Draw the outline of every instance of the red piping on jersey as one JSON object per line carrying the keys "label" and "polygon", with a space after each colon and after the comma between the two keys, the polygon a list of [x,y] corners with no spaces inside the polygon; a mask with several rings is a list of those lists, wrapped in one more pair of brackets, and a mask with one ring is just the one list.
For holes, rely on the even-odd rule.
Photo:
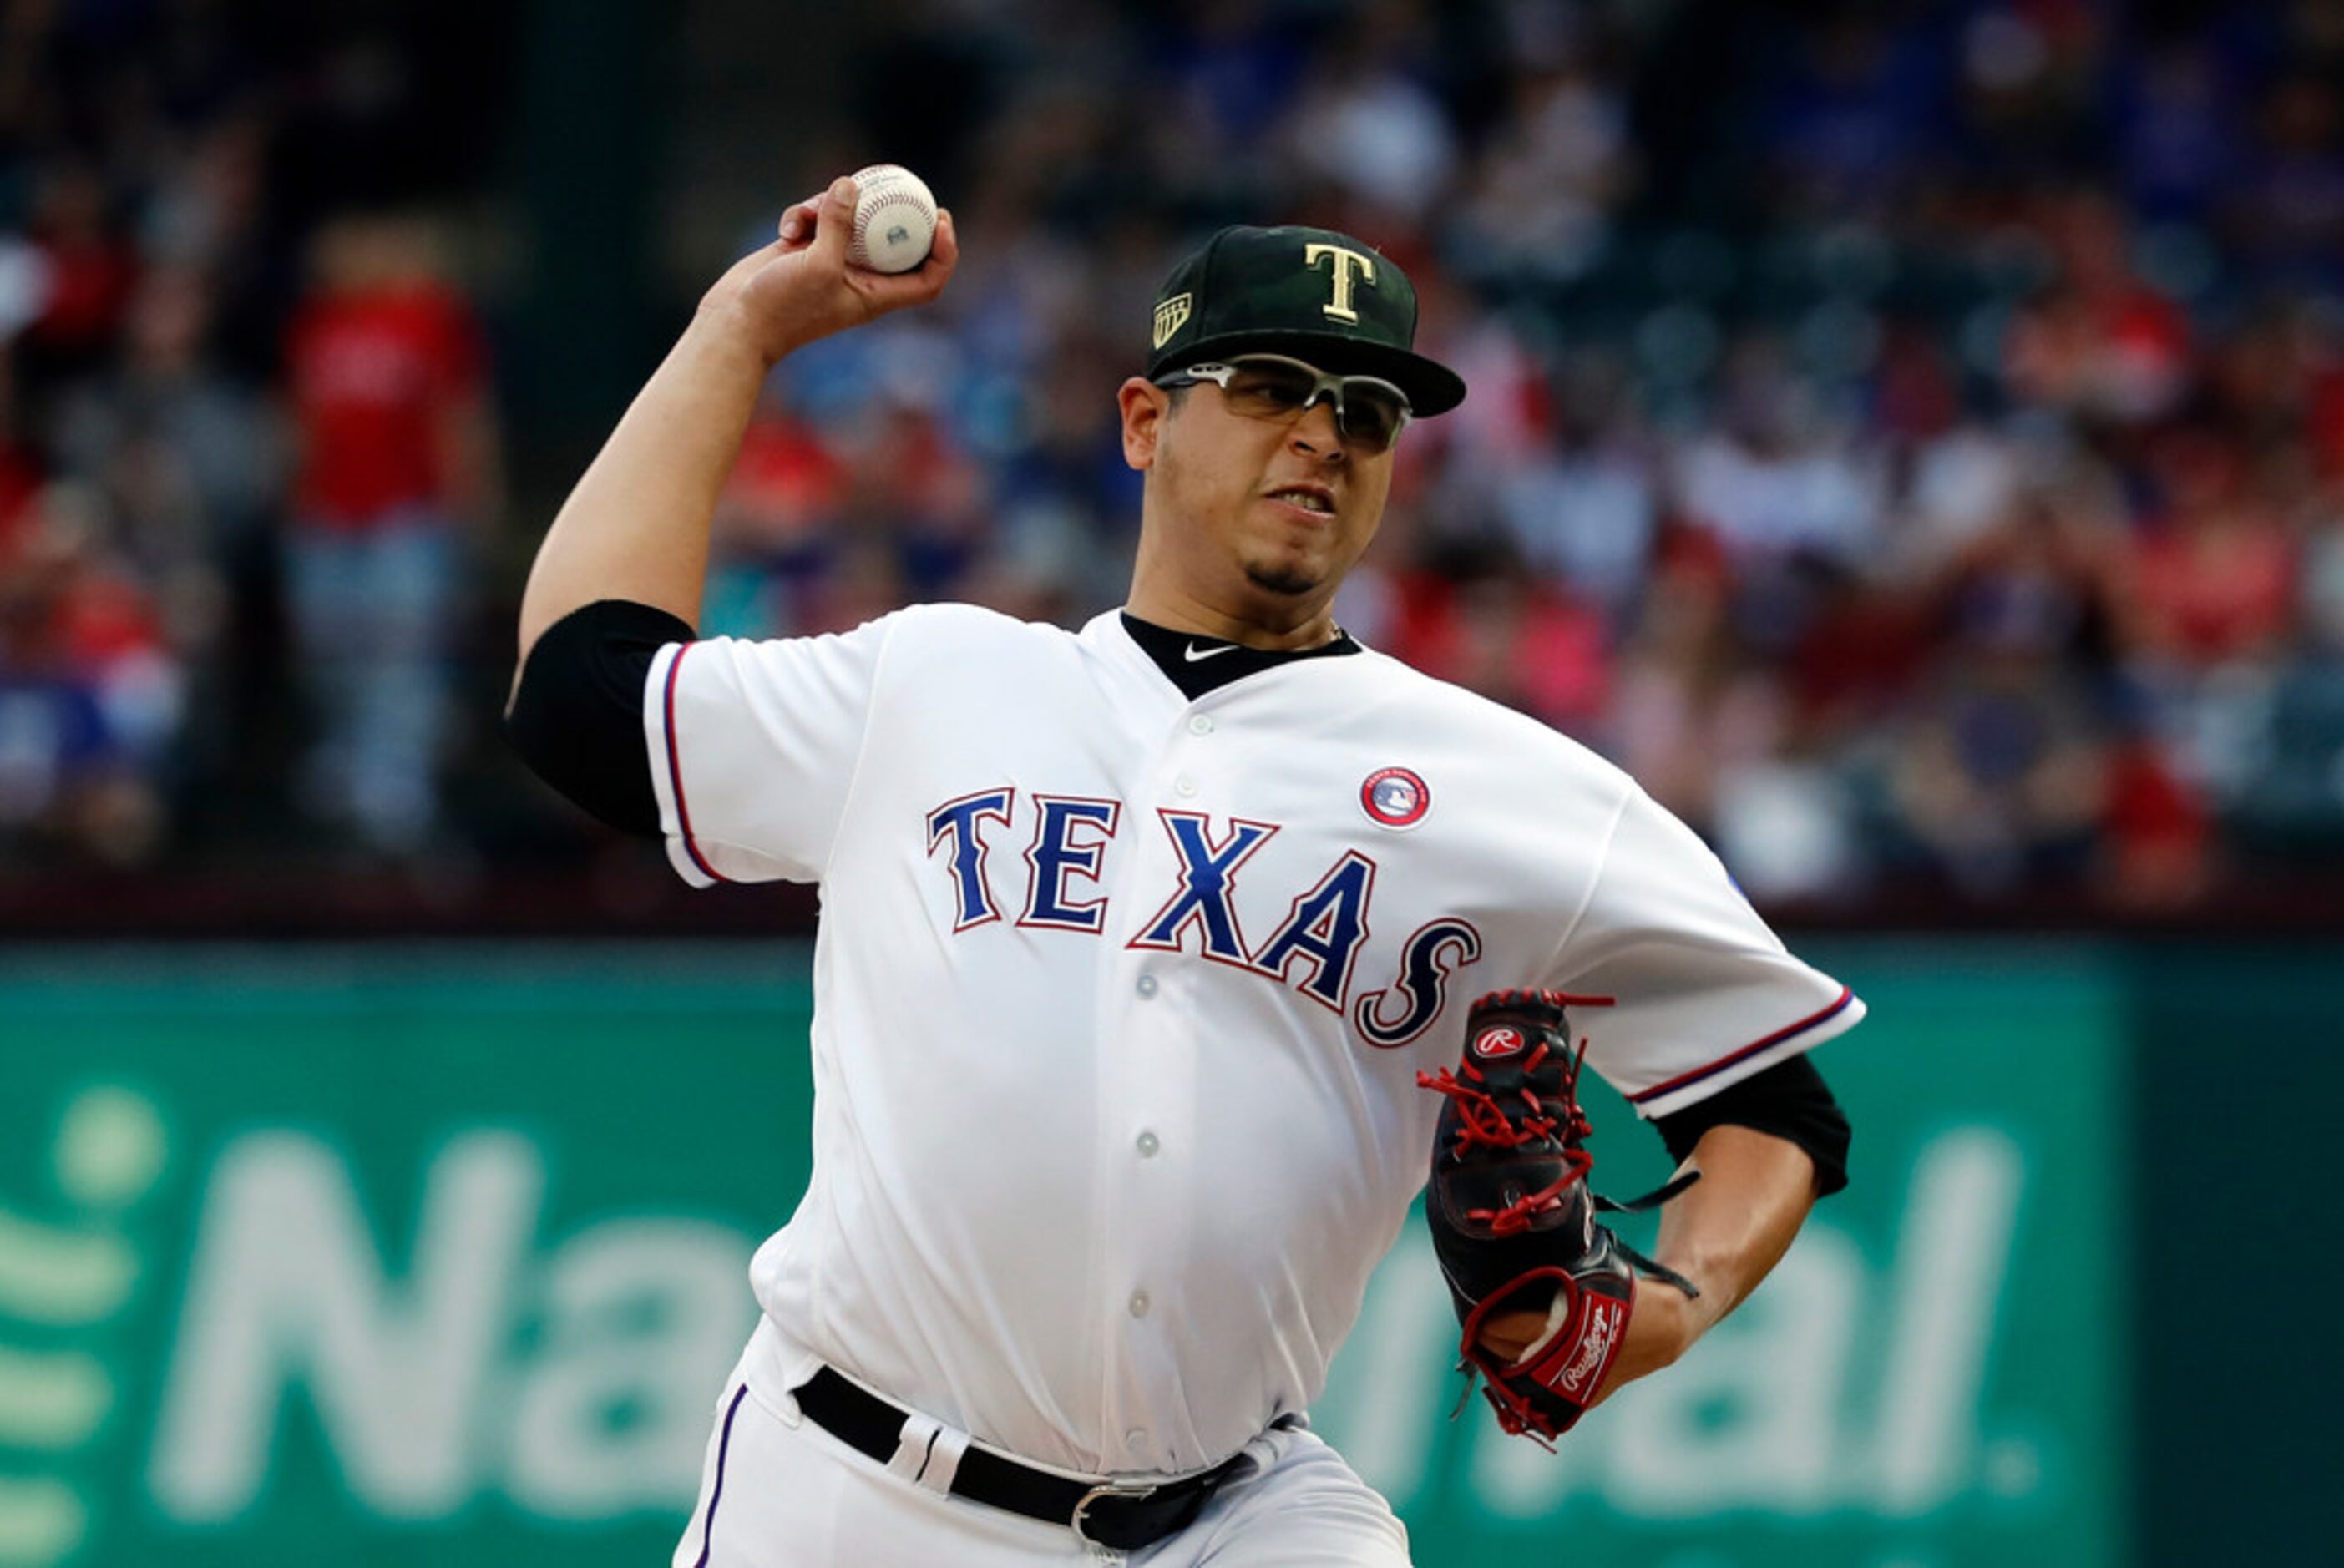
{"label": "red piping on jersey", "polygon": [[675,692],[682,659],[692,644],[685,643],[679,645],[664,684],[663,714],[672,790],[675,801],[683,846],[693,865],[714,882],[729,881],[711,865],[697,848],[692,834],[681,772],[679,748],[675,725]]}
{"label": "red piping on jersey", "polygon": [[1632,1103],[1641,1105],[1713,1075],[1824,1022],[1847,1007],[1854,998],[1851,988],[1844,986],[1838,998],[1825,1008],[1708,1064],[1642,1091],[1625,1097]]}

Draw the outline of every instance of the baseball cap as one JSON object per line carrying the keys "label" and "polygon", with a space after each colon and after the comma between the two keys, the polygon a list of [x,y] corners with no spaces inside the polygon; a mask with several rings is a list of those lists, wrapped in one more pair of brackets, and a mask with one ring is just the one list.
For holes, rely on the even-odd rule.
{"label": "baseball cap", "polygon": [[1267,228],[1235,226],[1221,230],[1172,269],[1155,302],[1147,375],[1152,379],[1189,366],[1249,353],[1279,353],[1300,359],[1332,373],[1376,375],[1400,387],[1419,417],[1440,414],[1457,407],[1465,397],[1465,385],[1456,372],[1411,349],[1419,309],[1414,287],[1398,265],[1353,237],[1298,225]]}

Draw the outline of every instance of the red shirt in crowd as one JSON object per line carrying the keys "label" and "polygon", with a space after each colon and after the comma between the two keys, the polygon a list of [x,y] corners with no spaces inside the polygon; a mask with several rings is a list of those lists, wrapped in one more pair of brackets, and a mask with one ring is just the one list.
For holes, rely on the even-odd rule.
{"label": "red shirt in crowd", "polygon": [[4,571],[33,530],[36,520],[35,506],[43,481],[40,470],[26,450],[17,447],[0,435],[0,571]]}
{"label": "red shirt in crowd", "polygon": [[102,352],[118,325],[137,280],[138,266],[134,253],[125,245],[101,233],[49,239],[40,247],[47,268],[48,292],[41,314],[26,329],[27,340],[56,352],[76,356]]}
{"label": "red shirt in crowd", "polygon": [[2161,531],[2141,542],[2136,561],[2136,592],[2149,639],[2156,649],[2201,666],[2262,653],[2285,635],[2298,587],[2296,560],[2289,542],[2275,527],[2246,526]]}
{"label": "red shirt in crowd", "polygon": [[364,529],[398,508],[444,505],[450,479],[444,422],[452,411],[478,398],[482,359],[477,326],[468,306],[454,291],[438,284],[411,284],[320,296],[298,312],[289,332],[288,356],[295,415],[303,439],[301,468],[296,489],[297,513],[306,521],[334,527]]}

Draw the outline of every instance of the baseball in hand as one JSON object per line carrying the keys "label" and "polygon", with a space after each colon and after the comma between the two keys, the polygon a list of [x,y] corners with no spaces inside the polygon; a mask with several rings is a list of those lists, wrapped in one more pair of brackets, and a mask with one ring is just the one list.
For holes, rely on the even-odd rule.
{"label": "baseball in hand", "polygon": [[854,175],[858,197],[847,260],[853,265],[885,274],[902,273],[918,268],[929,255],[937,219],[937,207],[930,189],[916,175],[899,166],[885,164],[867,167]]}

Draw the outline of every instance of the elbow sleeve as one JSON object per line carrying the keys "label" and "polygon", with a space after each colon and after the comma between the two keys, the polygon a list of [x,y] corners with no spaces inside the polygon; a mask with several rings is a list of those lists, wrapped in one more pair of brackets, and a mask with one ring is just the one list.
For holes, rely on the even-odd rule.
{"label": "elbow sleeve", "polygon": [[1653,1121],[1674,1159],[1682,1164],[1705,1132],[1719,1125],[1737,1125],[1784,1138],[1806,1151],[1814,1164],[1817,1198],[1827,1196],[1846,1187],[1851,1129],[1847,1119],[1810,1057],[1803,1052],[1733,1085],[1701,1102]]}
{"label": "elbow sleeve", "polygon": [[601,601],[573,612],[543,632],[527,656],[504,723],[515,750],[539,777],[588,813],[621,831],[654,837],[662,831],[642,715],[643,689],[653,656],[664,644],[694,640],[694,628],[673,613],[626,601]]}

